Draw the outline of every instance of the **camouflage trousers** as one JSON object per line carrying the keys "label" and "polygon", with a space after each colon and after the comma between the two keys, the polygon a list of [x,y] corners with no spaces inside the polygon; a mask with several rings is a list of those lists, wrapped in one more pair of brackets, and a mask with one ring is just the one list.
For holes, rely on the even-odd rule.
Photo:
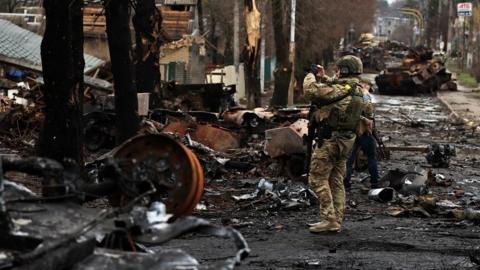
{"label": "camouflage trousers", "polygon": [[324,141],[320,148],[317,147],[313,153],[310,165],[309,180],[309,184],[319,198],[320,204],[320,214],[321,220],[328,220],[335,219],[341,224],[344,216],[345,202],[345,190],[343,182],[346,172],[346,162],[352,149],[355,138],[355,135],[349,133],[349,136],[339,137],[335,137]]}

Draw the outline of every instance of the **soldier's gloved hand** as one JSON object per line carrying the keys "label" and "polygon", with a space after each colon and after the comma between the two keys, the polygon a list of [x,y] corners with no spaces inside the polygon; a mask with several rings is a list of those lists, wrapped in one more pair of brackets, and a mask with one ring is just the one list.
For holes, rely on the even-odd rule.
{"label": "soldier's gloved hand", "polygon": [[365,125],[370,133],[372,132],[373,128],[373,120],[371,120],[365,117],[361,116],[361,120]]}

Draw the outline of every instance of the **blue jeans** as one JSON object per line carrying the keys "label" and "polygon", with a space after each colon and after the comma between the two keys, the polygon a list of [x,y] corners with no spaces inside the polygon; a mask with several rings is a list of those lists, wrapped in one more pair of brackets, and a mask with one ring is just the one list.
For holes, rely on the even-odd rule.
{"label": "blue jeans", "polygon": [[377,146],[374,137],[370,134],[366,132],[361,136],[357,138],[354,144],[351,155],[347,162],[346,167],[346,176],[344,179],[344,184],[346,189],[349,189],[351,186],[351,177],[353,170],[353,164],[356,158],[359,148],[363,151],[367,157],[369,174],[371,175],[370,182],[372,187],[377,186],[379,177],[377,160],[376,155]]}

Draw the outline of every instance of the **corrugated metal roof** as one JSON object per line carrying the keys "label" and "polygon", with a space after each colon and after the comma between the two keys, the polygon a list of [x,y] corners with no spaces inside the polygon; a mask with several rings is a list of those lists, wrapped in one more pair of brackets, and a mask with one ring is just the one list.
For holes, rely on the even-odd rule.
{"label": "corrugated metal roof", "polygon": [[[0,55],[28,62],[39,67],[41,70],[41,59],[40,48],[42,40],[42,36],[22,28],[6,20],[0,19]],[[104,61],[88,54],[84,54],[85,63],[85,67],[84,71],[87,72],[104,63]]]}

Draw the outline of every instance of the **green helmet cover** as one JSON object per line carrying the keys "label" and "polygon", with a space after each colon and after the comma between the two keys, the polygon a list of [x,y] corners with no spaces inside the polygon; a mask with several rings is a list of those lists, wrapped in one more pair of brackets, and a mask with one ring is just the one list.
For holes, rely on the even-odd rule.
{"label": "green helmet cover", "polygon": [[352,55],[349,55],[341,57],[336,64],[340,71],[340,74],[347,75],[358,75],[363,73],[363,64],[360,58],[357,57]]}

